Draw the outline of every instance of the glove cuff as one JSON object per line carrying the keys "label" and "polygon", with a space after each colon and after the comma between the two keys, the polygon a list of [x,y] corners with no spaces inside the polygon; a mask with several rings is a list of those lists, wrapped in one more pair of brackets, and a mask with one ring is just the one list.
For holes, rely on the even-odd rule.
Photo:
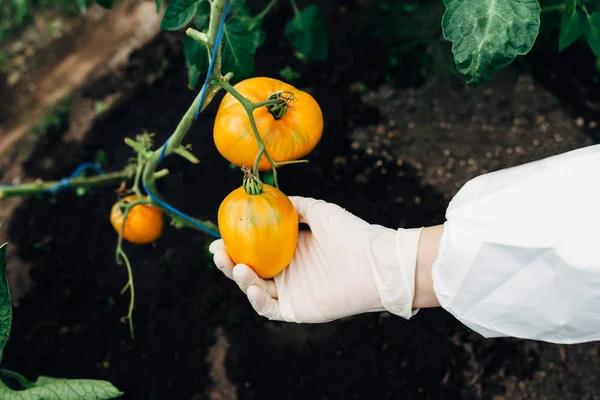
{"label": "glove cuff", "polygon": [[402,229],[395,230],[388,229],[379,232],[370,245],[371,262],[375,281],[381,302],[384,308],[389,312],[409,320],[419,310],[412,307],[415,291],[415,274],[419,239],[423,228]]}

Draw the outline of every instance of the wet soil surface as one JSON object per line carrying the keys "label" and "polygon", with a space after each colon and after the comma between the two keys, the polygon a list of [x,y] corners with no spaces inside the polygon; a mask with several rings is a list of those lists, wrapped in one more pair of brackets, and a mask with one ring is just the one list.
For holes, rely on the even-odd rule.
{"label": "wet soil surface", "polygon": [[[125,399],[430,399],[600,399],[598,344],[559,346],[514,339],[484,340],[441,309],[422,311],[409,322],[384,313],[363,315],[324,325],[300,325],[271,322],[255,315],[243,294],[212,265],[205,247],[211,239],[192,231],[171,229],[153,246],[126,246],[133,265],[136,285],[135,340],[130,339],[126,325],[118,321],[126,312],[128,297],[118,294],[126,281],[126,270],[114,262],[115,235],[106,216],[117,195],[110,189],[100,189],[79,199],[70,193],[59,193],[54,200],[31,198],[21,204],[12,217],[7,240],[18,246],[18,257],[31,265],[33,288],[15,310],[12,335],[4,356],[3,367],[20,371],[31,379],[38,375],[107,379],[126,392]],[[440,80],[432,87],[407,88],[405,82],[385,83],[385,60],[383,48],[356,33],[363,20],[362,2],[352,5],[333,2],[325,7],[328,19],[343,22],[331,38],[331,56],[325,65],[304,65],[292,59],[286,43],[273,38],[258,52],[257,74],[275,76],[288,63],[302,73],[295,86],[309,91],[320,101],[325,117],[325,135],[307,164],[281,169],[282,190],[290,195],[312,196],[335,202],[368,221],[392,227],[429,225],[443,222],[447,202],[465,180],[482,173],[592,144],[595,132],[568,107],[570,96],[559,91],[550,92],[528,73],[511,69],[486,88],[471,90]],[[122,139],[146,131],[155,132],[161,144],[195,96],[186,87],[186,72],[176,34],[164,33],[132,57],[131,66],[116,75],[89,84],[81,98],[94,100],[118,92],[129,76],[156,74],[156,54],[168,61],[160,78],[139,84],[131,99],[104,112],[79,142],[65,140],[69,120],[49,131],[24,167],[27,175],[48,179],[67,175],[80,163],[94,158],[100,149],[108,153],[108,169],[119,169],[131,154]],[[211,136],[216,100],[194,125],[188,137],[203,164],[195,165],[171,157],[163,164],[173,172],[160,183],[160,189],[171,204],[195,216],[214,219],[221,199],[240,183],[241,175],[216,153]],[[282,7],[270,20],[269,29],[277,33],[289,15]],[[354,89],[358,80],[371,89],[361,94]],[[51,167],[44,159],[52,157]]]}

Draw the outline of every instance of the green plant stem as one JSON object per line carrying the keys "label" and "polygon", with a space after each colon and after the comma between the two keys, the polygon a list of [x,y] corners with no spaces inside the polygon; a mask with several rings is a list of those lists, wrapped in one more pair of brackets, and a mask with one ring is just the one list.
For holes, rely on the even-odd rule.
{"label": "green plant stem", "polygon": [[147,158],[151,157],[152,153],[143,143],[137,141],[130,138],[125,138],[124,140],[125,144],[126,144],[131,147],[138,153],[142,154],[145,157],[143,158]]}
{"label": "green plant stem", "polygon": [[[217,37],[223,13],[225,10],[225,4],[226,0],[213,0],[211,3],[211,11],[208,30],[207,36],[209,41],[212,45],[209,50],[212,54],[213,47]],[[211,79],[215,77],[221,78],[221,46],[219,46],[216,53],[214,62],[215,60],[213,71]]]}
{"label": "green plant stem", "polygon": [[134,193],[137,195],[138,199],[142,199],[144,197],[142,194],[140,187],[140,181],[144,166],[144,159],[143,154],[138,152],[138,161],[136,169],[136,172],[134,180],[133,189]]}
{"label": "green plant stem", "polygon": [[[176,152],[182,153],[182,142],[195,118],[198,107],[201,113],[212,100],[221,87],[220,85],[214,85],[209,82],[214,81],[228,81],[233,77],[233,73],[228,73],[224,76],[221,75],[221,52],[219,47],[215,57],[215,62],[212,74],[209,81],[206,95],[203,104],[200,104],[202,89],[198,94],[184,115],[173,133],[168,140],[164,155],[166,157]],[[161,201],[164,199],[157,190],[154,175],[157,167],[160,161],[161,147],[153,152],[146,162],[142,176],[142,180],[148,192]],[[226,0],[213,0],[211,3],[211,12],[209,26],[207,34],[207,47],[211,53],[214,42],[215,43],[223,13]],[[181,226],[189,226],[198,229],[197,227],[166,209],[160,204],[154,204],[169,214],[173,219],[177,223]],[[212,227],[217,226],[210,222],[200,221],[204,225]]]}
{"label": "green plant stem", "polygon": [[133,275],[131,265],[127,256],[122,248],[118,248],[117,252],[117,256],[125,262],[126,267],[128,274],[128,282],[122,290],[121,294],[123,294],[127,288],[130,292],[130,300],[127,317],[123,318],[128,321],[130,332],[131,338],[135,340],[135,336],[133,324],[133,318],[132,320],[134,306],[135,302],[135,291],[133,281]]}
{"label": "green plant stem", "polygon": [[229,82],[219,82],[219,84],[241,104],[247,113],[259,151],[254,162],[252,174],[253,173],[258,179],[259,175],[258,169],[260,161],[263,155],[267,158],[272,168],[275,187],[279,188],[277,172],[277,167],[290,164],[307,163],[307,160],[298,160],[278,162],[273,160],[269,154],[263,141],[259,134],[253,114],[253,111],[257,108],[273,104],[273,100],[256,103],[252,103],[249,99],[245,97],[229,84]]}
{"label": "green plant stem", "polygon": [[267,5],[260,13],[255,16],[253,21],[252,22],[249,27],[249,30],[253,30],[264,18],[274,6],[277,2],[279,0],[271,0]]}
{"label": "green plant stem", "polygon": [[207,34],[205,33],[192,28],[188,28],[187,30],[186,28],[186,35],[199,42],[205,45],[209,50],[209,53],[213,45],[210,41]]}
{"label": "green plant stem", "polygon": [[253,168],[253,174],[257,177],[259,176],[258,169],[260,160],[263,155],[268,159],[272,167],[274,181],[277,188],[278,186],[277,172],[276,170],[277,164],[270,156],[258,131],[255,120],[252,112],[258,107],[260,103],[255,104],[242,95],[227,82],[222,82],[221,86],[237,100],[241,103],[247,113],[259,150]]}
{"label": "green plant stem", "polygon": [[296,0],[290,0],[290,2],[292,6],[294,13],[296,17],[300,15],[300,12],[298,7],[295,1]]}
{"label": "green plant stem", "polygon": [[35,383],[32,382],[27,379],[22,375],[13,371],[8,370],[4,369],[0,369],[0,375],[4,377],[12,379],[16,381],[23,386],[23,388],[27,389],[35,387]]}
{"label": "green plant stem", "polygon": [[[87,177],[77,177],[66,180],[72,188],[91,186],[99,186],[109,184],[119,180],[130,179],[133,177],[133,172],[132,168],[127,167],[121,171],[109,173],[104,175],[100,175]],[[37,182],[4,187],[0,186],[0,199],[16,196],[23,196],[39,194],[46,192],[57,185],[61,184],[61,181],[47,181],[43,182]]]}
{"label": "green plant stem", "polygon": [[592,17],[591,16],[586,6],[587,5],[582,5],[582,9],[586,15],[586,17],[588,20]]}

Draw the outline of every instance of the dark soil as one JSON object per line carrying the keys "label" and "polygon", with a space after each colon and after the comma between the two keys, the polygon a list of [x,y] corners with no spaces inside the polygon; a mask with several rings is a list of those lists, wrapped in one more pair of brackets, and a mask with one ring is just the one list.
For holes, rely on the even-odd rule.
{"label": "dark soil", "polygon": [[[135,340],[130,340],[127,326],[118,321],[126,312],[128,296],[118,294],[126,281],[126,270],[114,262],[115,233],[108,222],[108,212],[117,195],[110,189],[100,189],[80,199],[68,192],[57,195],[55,201],[33,197],[22,204],[13,217],[8,240],[18,245],[20,258],[31,264],[35,287],[15,310],[13,328],[2,365],[31,377],[45,375],[109,380],[126,393],[125,399],[337,399],[600,399],[598,345],[557,346],[515,339],[486,340],[467,329],[442,309],[424,310],[409,322],[384,313],[363,315],[324,325],[300,325],[271,322],[255,315],[239,288],[214,268],[205,247],[211,239],[193,231],[171,229],[153,246],[126,246],[126,250],[133,264],[136,290]],[[257,56],[257,74],[275,76],[287,64],[302,73],[295,85],[312,93],[322,106],[326,124],[323,140],[310,158],[310,164],[286,167],[280,171],[283,192],[321,198],[337,203],[370,222],[393,227],[441,224],[454,181],[450,176],[439,186],[431,179],[424,183],[423,165],[443,164],[445,154],[421,150],[421,166],[402,153],[415,144],[376,141],[378,125],[387,133],[393,114],[385,102],[370,101],[353,89],[356,81],[380,89],[388,72],[384,46],[359,35],[367,17],[359,2],[334,1],[323,4],[327,20],[341,24],[330,30],[331,53],[327,64],[304,65],[293,59],[286,42],[275,37],[289,16],[284,6],[269,18],[270,39]],[[165,140],[196,94],[186,89],[186,73],[178,34],[164,33],[138,53],[122,73],[90,84],[83,97],[100,99],[141,74],[155,75],[157,58],[169,60],[160,77],[139,86],[131,100],[106,112],[79,144],[63,140],[69,121],[51,131],[34,154],[45,154],[25,164],[28,175],[49,179],[67,175],[80,163],[94,158],[99,149],[109,154],[108,169],[119,169],[131,154],[122,141],[143,131],[157,132],[157,142]],[[232,170],[214,149],[210,132],[218,98],[194,125],[188,137],[202,163],[196,166],[172,157],[164,162],[172,172],[160,185],[161,191],[174,206],[196,216],[215,220],[220,200],[241,182],[240,172]],[[589,144],[591,140],[578,131],[565,146],[534,154],[532,158]],[[439,133],[447,146],[468,159],[473,148],[453,142],[446,133]],[[518,80],[512,71],[499,77],[498,91],[514,86]],[[563,106],[547,102],[548,92],[540,88],[544,114]],[[484,167],[491,170],[524,161],[519,158]],[[564,72],[565,64],[543,67],[534,63],[542,75],[552,67]],[[568,106],[573,96],[552,86]],[[532,138],[512,136],[510,147]],[[501,135],[481,145],[505,144]],[[569,121],[580,116],[564,111],[560,117]],[[507,119],[517,107],[509,104],[503,112]],[[408,84],[400,81],[391,83],[397,92]],[[46,156],[55,159],[51,169],[42,161]],[[394,129],[400,137],[406,128],[398,124]],[[470,117],[459,113],[457,125]],[[406,64],[407,72],[419,66]],[[380,147],[368,151],[373,141]],[[452,96],[440,101],[457,101]]]}

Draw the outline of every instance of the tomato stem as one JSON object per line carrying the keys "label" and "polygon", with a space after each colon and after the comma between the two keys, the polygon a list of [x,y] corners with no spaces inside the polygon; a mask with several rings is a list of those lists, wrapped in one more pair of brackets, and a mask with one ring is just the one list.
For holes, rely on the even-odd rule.
{"label": "tomato stem", "polygon": [[290,0],[290,2],[292,6],[295,16],[295,18],[299,18],[300,16],[300,12],[298,7],[295,1],[296,0]]}
{"label": "tomato stem", "polygon": [[130,293],[130,300],[128,312],[127,316],[122,319],[127,321],[129,326],[131,338],[135,340],[135,336],[133,324],[133,319],[132,319],[135,300],[135,291],[134,287],[132,270],[131,265],[127,256],[123,250],[120,247],[117,251],[117,256],[125,262],[126,267],[128,274],[128,281],[121,293],[128,289]]}
{"label": "tomato stem", "polygon": [[144,161],[145,161],[142,155],[142,153],[138,153],[137,165],[136,172],[134,180],[133,189],[135,193],[138,197],[138,199],[142,199],[143,197],[142,193],[140,189],[140,181],[144,166]]}
{"label": "tomato stem", "polygon": [[[264,106],[259,103],[254,103],[240,93],[228,82],[219,82],[220,87],[221,86],[237,100],[239,101],[245,110],[248,116],[254,136],[258,146],[258,153],[254,163],[253,173],[258,179],[259,175],[258,168],[262,155],[264,155],[272,166],[275,187],[279,188],[277,173],[276,169],[278,165],[276,161],[273,160],[269,154],[263,141],[258,131],[253,113],[254,110],[260,106]],[[271,99],[266,102],[270,102]]]}
{"label": "tomato stem", "polygon": [[262,182],[257,175],[254,174],[248,167],[244,166],[242,170],[244,174],[243,182],[243,186],[247,194],[254,195],[262,194],[264,190],[264,186]]}
{"label": "tomato stem", "polygon": [[121,266],[121,260],[125,261],[128,274],[128,280],[124,288],[122,289],[121,294],[123,294],[128,288],[130,291],[130,300],[127,318],[129,325],[131,338],[134,339],[135,337],[132,318],[135,299],[135,293],[132,270],[131,265],[127,256],[122,247],[124,230],[125,224],[131,209],[141,203],[146,203],[141,196],[137,198],[141,200],[127,204],[123,212],[123,221],[120,228],[118,238],[116,250],[116,263]]}
{"label": "tomato stem", "polygon": [[282,119],[290,107],[289,104],[294,98],[294,94],[290,92],[279,91],[274,93],[268,97],[268,101],[273,101],[273,103],[266,105],[268,110],[276,120]]}
{"label": "tomato stem", "polygon": [[277,2],[279,0],[271,0],[263,10],[253,18],[253,20],[248,29],[250,31],[251,31],[260,23],[261,23],[264,18],[272,8]]}
{"label": "tomato stem", "polygon": [[[132,166],[126,166],[123,170],[102,175],[83,177],[78,177],[67,179],[69,186],[76,190],[79,187],[84,187],[98,186],[112,184],[117,181],[128,180],[133,177],[133,170]],[[42,181],[17,185],[6,186],[4,187],[0,185],[0,199],[18,196],[26,196],[44,193],[61,183],[61,181]]]}
{"label": "tomato stem", "polygon": [[210,55],[214,43],[210,41],[210,40],[207,34],[203,32],[197,31],[198,30],[192,28],[188,28],[185,33],[188,36],[196,41],[201,43],[205,45],[207,48]]}
{"label": "tomato stem", "polygon": [[[222,87],[220,82],[227,82],[233,78],[231,71],[222,76],[221,71],[221,45],[215,54],[214,67],[210,79],[207,83],[206,94],[201,104],[203,90],[200,91],[181,119],[173,133],[166,142],[166,149],[159,148],[152,152],[145,165],[142,177],[143,184],[147,192],[153,197],[162,201],[163,199],[156,187],[156,179],[155,172],[161,159],[175,153],[195,163],[199,160],[183,146],[182,142],[195,119],[197,110],[203,111]],[[208,29],[205,35],[198,35],[189,30],[185,33],[206,45],[211,55],[214,49],[221,19],[224,13],[226,0],[212,0]],[[176,214],[161,204],[154,201],[153,205],[159,207],[169,215],[177,226],[187,226],[202,231],[198,226]],[[215,224],[209,221],[201,221],[190,218],[202,225],[217,231]]]}

